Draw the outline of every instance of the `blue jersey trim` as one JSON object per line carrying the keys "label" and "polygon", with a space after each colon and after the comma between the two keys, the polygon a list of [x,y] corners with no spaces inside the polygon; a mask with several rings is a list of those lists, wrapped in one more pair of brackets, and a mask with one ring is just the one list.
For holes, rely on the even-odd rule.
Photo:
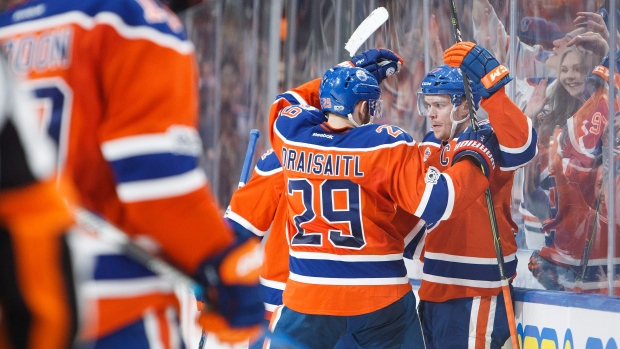
{"label": "blue jersey trim", "polygon": [[417,234],[405,247],[404,254],[403,252],[403,257],[409,259],[413,259],[413,256],[419,244],[425,233],[424,231],[426,228],[424,225],[417,233]]}
{"label": "blue jersey trim", "polygon": [[360,278],[393,278],[402,277],[407,275],[407,271],[403,260],[368,262],[349,262],[328,260],[300,259],[290,256],[290,271],[295,274],[312,277],[339,278],[345,278],[349,279]]}
{"label": "blue jersey trim", "polygon": [[501,154],[498,162],[501,168],[510,168],[519,167],[523,165],[528,163],[536,154],[537,148],[537,135],[535,131],[536,130],[532,130],[532,139],[530,144],[528,148],[524,151],[518,154],[514,154],[500,151]]}
{"label": "blue jersey trim", "polygon": [[[426,274],[449,278],[488,281],[500,281],[499,270],[497,264],[472,264],[437,260],[426,257],[424,260],[423,272]],[[510,277],[515,274],[517,265],[517,259],[504,264],[507,277]]]}
{"label": "blue jersey trim", "polygon": [[116,177],[117,183],[122,183],[143,180],[164,178],[189,172],[197,167],[198,163],[197,159],[193,156],[188,156],[176,155],[167,153],[161,154],[153,154],[137,156],[127,158],[110,162]]}
{"label": "blue jersey trim", "polygon": [[276,155],[275,152],[271,152],[264,157],[266,158],[260,158],[257,163],[256,166],[257,169],[264,172],[267,172],[278,169],[282,167],[279,160]]}
{"label": "blue jersey trim", "polygon": [[283,304],[282,297],[283,291],[278,289],[272,288],[261,284],[260,286],[262,299],[263,299],[263,302],[274,305],[279,305]]}
{"label": "blue jersey trim", "polygon": [[[144,14],[144,9],[134,0],[82,0],[78,1],[74,0],[55,1],[43,0],[32,0],[3,13],[0,17],[0,27],[16,24],[53,16],[73,11],[81,12],[90,17],[94,17],[99,14],[105,12],[113,13],[119,16],[125,24],[136,27],[143,26],[151,27],[162,33],[172,35],[183,41],[187,39],[186,31],[175,32],[164,22],[153,23],[146,20]],[[170,10],[164,9],[159,1],[153,1],[153,5],[161,7],[163,11],[167,11],[169,16],[174,15]]]}
{"label": "blue jersey trim", "polygon": [[132,279],[132,278],[151,277],[156,275],[145,267],[128,257],[123,255],[114,254],[112,255],[98,255],[94,272],[94,279],[97,280]]}
{"label": "blue jersey trim", "polygon": [[438,179],[437,183],[433,185],[430,197],[424,210],[420,218],[424,220],[427,224],[431,224],[436,222],[440,220],[444,213],[448,204],[449,192],[447,182],[444,176],[442,174]]}
{"label": "blue jersey trim", "polygon": [[[225,222],[232,228],[235,233],[236,237],[244,241],[251,237],[258,237],[253,232],[247,229],[240,224],[233,220],[227,217],[223,219],[225,220]],[[263,237],[258,236],[261,240]]]}
{"label": "blue jersey trim", "polygon": [[325,147],[336,147],[340,149],[358,149],[362,150],[375,147],[386,146],[393,144],[406,142],[414,145],[412,136],[396,126],[371,124],[355,128],[351,128],[348,132],[341,133],[329,132],[319,125],[324,122],[325,118],[320,110],[302,107],[302,109],[295,117],[290,117],[280,114],[276,121],[275,126],[276,130],[289,142],[297,142],[301,144],[315,145]]}

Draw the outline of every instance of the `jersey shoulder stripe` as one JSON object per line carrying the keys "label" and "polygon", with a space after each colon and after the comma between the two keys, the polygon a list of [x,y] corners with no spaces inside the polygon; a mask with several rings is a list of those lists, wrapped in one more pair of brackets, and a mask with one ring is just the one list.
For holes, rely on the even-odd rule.
{"label": "jersey shoulder stripe", "polygon": [[397,126],[389,125],[365,125],[340,133],[333,133],[319,126],[325,121],[325,117],[318,109],[311,107],[290,106],[282,110],[275,124],[275,131],[287,143],[302,146],[314,145],[320,147],[332,148],[344,151],[358,150],[362,151],[394,146],[403,143],[413,145],[413,138],[406,132]]}
{"label": "jersey shoulder stripe", "polygon": [[432,131],[429,131],[424,137],[421,143],[420,142],[420,146],[434,146],[438,147],[442,144],[441,140],[437,139]]}
{"label": "jersey shoulder stripe", "polygon": [[269,149],[266,153],[261,156],[256,165],[255,169],[257,173],[264,176],[272,174],[283,170],[279,160],[276,155],[273,149]]}
{"label": "jersey shoulder stripe", "polygon": [[3,27],[20,23],[25,23],[35,20],[41,21],[41,19],[68,13],[82,14],[88,17],[94,18],[106,13],[119,18],[126,25],[132,27],[149,27],[162,33],[174,36],[184,41],[186,37],[182,24],[175,14],[156,1],[150,0],[94,0],[72,1],[56,1],[52,2],[39,0],[40,1],[29,1],[24,4],[4,13],[0,18],[0,26]]}

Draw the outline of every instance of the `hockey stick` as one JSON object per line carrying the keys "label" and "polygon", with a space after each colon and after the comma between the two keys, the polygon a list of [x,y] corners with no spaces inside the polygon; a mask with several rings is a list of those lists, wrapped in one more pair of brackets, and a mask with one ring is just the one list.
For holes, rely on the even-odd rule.
{"label": "hockey stick", "polygon": [[[242,187],[247,183],[256,146],[258,138],[260,137],[260,132],[256,129],[251,129],[248,146],[244,160],[240,177],[238,185],[238,189]],[[203,329],[199,343],[199,349],[203,349],[206,342],[206,333]]]}
{"label": "hockey stick", "polygon": [[249,142],[241,172],[240,179],[238,186],[239,189],[246,184],[248,180],[251,166],[253,157],[255,150],[258,138],[260,137],[260,132],[256,129],[252,129],[250,132]]}
{"label": "hockey stick", "polygon": [[386,22],[389,17],[387,10],[383,7],[379,7],[371,12],[360,24],[353,33],[345,45],[345,48],[349,53],[352,58],[357,51],[366,40],[382,25]]}
{"label": "hockey stick", "polygon": [[175,284],[183,285],[197,293],[202,293],[203,289],[201,286],[185,273],[166,261],[148,252],[133,242],[126,233],[122,231],[101,217],[83,208],[74,207],[72,211],[74,218],[79,225],[94,232],[105,241],[120,247],[123,252],[128,256],[146,267],[151,271]]}
{"label": "hockey stick", "polygon": [[[512,299],[510,291],[509,282],[505,272],[504,258],[502,250],[501,242],[496,219],[496,216],[492,199],[490,188],[487,188],[485,192],[486,201],[491,227],[500,277],[500,281],[505,305],[511,340],[513,348],[518,349],[520,348],[517,337],[516,325],[516,321]],[[465,72],[461,72],[463,79],[464,87],[472,129],[475,130],[479,129],[475,112],[472,100],[472,92],[468,77]],[[454,0],[450,0],[451,10],[452,24],[454,31],[456,42],[462,42],[462,38],[460,29]]]}
{"label": "hockey stick", "polygon": [[581,287],[585,276],[590,255],[592,249],[593,243],[595,239],[598,228],[598,224],[600,212],[602,201],[602,194],[599,194],[596,201],[596,208],[592,227],[590,236],[586,238],[586,239],[582,256],[580,263],[580,267],[579,272],[576,276],[575,283],[575,291],[580,292],[582,291]]}

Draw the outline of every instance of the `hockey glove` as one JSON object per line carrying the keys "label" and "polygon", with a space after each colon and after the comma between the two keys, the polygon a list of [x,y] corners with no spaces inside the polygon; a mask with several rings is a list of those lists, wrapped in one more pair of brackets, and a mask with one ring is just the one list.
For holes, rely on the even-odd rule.
{"label": "hockey glove", "polygon": [[506,67],[500,65],[496,58],[485,48],[470,42],[458,42],[444,52],[444,62],[450,66],[456,68],[460,68],[469,78],[474,93],[485,98],[489,97],[503,86],[512,80]]}
{"label": "hockey glove", "polygon": [[259,275],[262,258],[259,242],[257,238],[251,238],[233,245],[223,252],[203,263],[198,280],[205,286],[206,294],[202,296],[206,306],[198,318],[198,322],[204,330],[215,334],[221,342],[236,343],[257,337],[260,333],[265,311],[259,292]]}
{"label": "hockey glove", "polygon": [[345,61],[339,64],[341,66],[346,66],[364,68],[374,76],[379,84],[387,77],[395,74],[399,72],[404,63],[403,59],[394,52],[388,49],[378,48],[380,49],[369,49],[355,56],[349,61]]}
{"label": "hockey glove", "polygon": [[489,178],[491,171],[495,168],[496,160],[499,155],[499,145],[495,134],[489,124],[484,124],[476,132],[470,126],[462,133],[458,136],[458,140],[454,151],[453,164],[465,158],[472,160],[476,165],[480,167],[486,177]]}

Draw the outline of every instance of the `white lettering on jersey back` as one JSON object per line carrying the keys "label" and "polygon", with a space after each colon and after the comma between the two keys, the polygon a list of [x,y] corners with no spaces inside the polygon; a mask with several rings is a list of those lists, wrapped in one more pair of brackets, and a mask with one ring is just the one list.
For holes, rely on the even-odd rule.
{"label": "white lettering on jersey back", "polygon": [[32,71],[43,72],[47,70],[60,69],[66,69],[70,64],[71,53],[73,34],[73,28],[67,26],[53,29],[36,34],[28,34],[17,38],[13,38],[3,44],[2,49],[9,55],[13,70],[17,73],[26,74]]}

